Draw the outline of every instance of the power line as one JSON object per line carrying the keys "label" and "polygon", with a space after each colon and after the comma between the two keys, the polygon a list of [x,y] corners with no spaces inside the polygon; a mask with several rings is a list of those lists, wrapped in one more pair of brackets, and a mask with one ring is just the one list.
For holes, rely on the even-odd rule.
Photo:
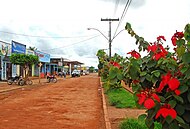
{"label": "power line", "polygon": [[126,4],[122,14],[119,22],[115,32],[114,35],[115,36],[120,25],[124,18],[129,7],[132,1],[133,0],[128,0]]}
{"label": "power line", "polygon": [[92,35],[79,36],[75,36],[69,37],[70,36],[66,37],[56,37],[42,36],[37,36],[24,34],[12,33],[13,32],[0,31],[2,33],[11,34],[12,35],[16,35],[28,37],[39,38],[76,38],[87,37],[94,36]]}
{"label": "power line", "polygon": [[64,46],[55,48],[43,50],[41,51],[48,51],[58,49],[67,47],[75,45],[86,41],[90,40],[99,36],[101,35],[97,35],[95,36],[94,36],[90,38],[84,40],[74,43],[73,43],[69,45]]}

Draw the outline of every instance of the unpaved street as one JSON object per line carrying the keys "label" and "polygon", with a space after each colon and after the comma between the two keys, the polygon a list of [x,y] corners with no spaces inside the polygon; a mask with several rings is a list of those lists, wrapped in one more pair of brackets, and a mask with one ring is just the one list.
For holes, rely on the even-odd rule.
{"label": "unpaved street", "polygon": [[30,88],[26,88],[9,92],[3,93],[0,94],[0,129],[105,129],[100,91],[98,90],[99,86],[99,79],[96,74],[93,75],[83,76],[79,78],[74,78],[63,80],[59,80],[56,84],[52,83],[47,85],[37,86]]}

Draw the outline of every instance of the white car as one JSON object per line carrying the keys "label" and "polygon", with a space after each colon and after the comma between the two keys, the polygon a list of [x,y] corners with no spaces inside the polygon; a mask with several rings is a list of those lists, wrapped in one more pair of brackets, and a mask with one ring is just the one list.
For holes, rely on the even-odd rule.
{"label": "white car", "polygon": [[80,77],[80,70],[73,70],[72,75],[72,77]]}

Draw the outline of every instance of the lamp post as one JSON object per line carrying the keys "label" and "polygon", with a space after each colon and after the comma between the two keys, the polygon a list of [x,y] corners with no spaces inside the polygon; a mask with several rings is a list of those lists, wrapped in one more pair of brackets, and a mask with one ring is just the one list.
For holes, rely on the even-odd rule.
{"label": "lamp post", "polygon": [[95,30],[99,32],[105,39],[106,37],[107,42],[108,40],[109,46],[109,58],[111,58],[111,44],[114,39],[123,31],[126,29],[124,29],[120,31],[112,38],[111,37],[111,31],[109,31],[109,38],[104,35],[99,29],[93,28],[87,28],[87,30]]}

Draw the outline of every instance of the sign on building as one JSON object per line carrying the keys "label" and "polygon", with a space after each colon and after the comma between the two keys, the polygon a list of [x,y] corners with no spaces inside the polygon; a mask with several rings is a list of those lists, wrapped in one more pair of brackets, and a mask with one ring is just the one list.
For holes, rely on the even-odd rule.
{"label": "sign on building", "polygon": [[26,45],[13,41],[12,42],[12,53],[14,53],[25,54],[26,52]]}
{"label": "sign on building", "polygon": [[39,58],[40,63],[41,62],[45,62],[50,63],[50,54],[45,53],[40,51],[35,51],[35,56],[36,54]]}
{"label": "sign on building", "polygon": [[11,51],[11,44],[6,43],[2,41],[0,41],[0,55],[6,56],[4,55],[10,55]]}

